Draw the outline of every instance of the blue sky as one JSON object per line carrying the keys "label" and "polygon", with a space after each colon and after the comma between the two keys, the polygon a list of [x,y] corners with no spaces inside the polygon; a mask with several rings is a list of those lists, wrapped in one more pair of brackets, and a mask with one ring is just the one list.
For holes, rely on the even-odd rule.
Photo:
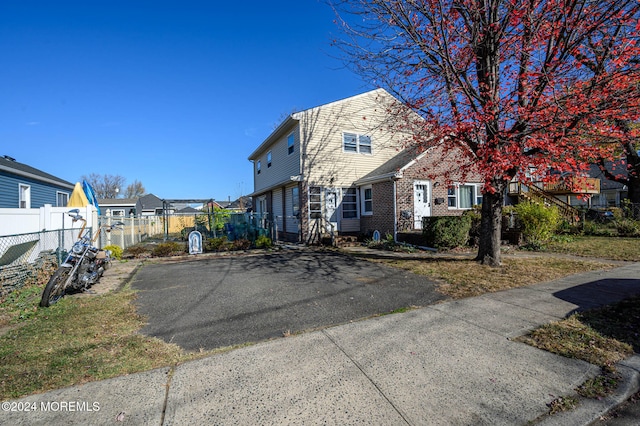
{"label": "blue sky", "polygon": [[0,69],[0,153],[74,183],[90,173],[120,175],[130,183],[138,179],[148,192],[167,199],[211,198],[224,200],[253,192],[252,166],[247,158],[286,114],[357,94],[373,88],[344,67],[330,41],[337,33],[332,9],[320,0],[234,1],[63,1],[1,0],[0,5],[0,49],[3,65]]}

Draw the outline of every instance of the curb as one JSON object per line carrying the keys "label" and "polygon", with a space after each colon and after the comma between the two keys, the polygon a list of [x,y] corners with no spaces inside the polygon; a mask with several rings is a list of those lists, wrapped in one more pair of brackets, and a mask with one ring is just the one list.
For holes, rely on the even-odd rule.
{"label": "curb", "polygon": [[599,420],[605,415],[627,400],[627,399],[640,390],[640,355],[636,354],[625,360],[618,363],[615,367],[621,377],[617,388],[614,393],[600,400],[580,397],[579,404],[575,409],[565,412],[555,414],[544,418],[538,422],[534,422],[535,425],[547,426],[583,425],[588,426]]}

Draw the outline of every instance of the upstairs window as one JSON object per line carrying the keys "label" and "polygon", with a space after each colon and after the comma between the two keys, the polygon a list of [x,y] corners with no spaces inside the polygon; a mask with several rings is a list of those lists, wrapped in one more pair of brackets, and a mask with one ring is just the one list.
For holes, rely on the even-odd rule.
{"label": "upstairs window", "polygon": [[256,164],[256,174],[260,174],[261,172],[261,162],[259,159]]}
{"label": "upstairs window", "polygon": [[267,167],[270,168],[272,164],[272,153],[270,150],[267,154]]}
{"label": "upstairs window", "polygon": [[288,136],[287,143],[288,154],[290,155],[291,154],[294,152],[294,146],[295,140],[294,135],[293,133]]}
{"label": "upstairs window", "polygon": [[349,152],[367,154],[372,154],[372,148],[371,137],[366,135],[362,135],[353,133],[343,133],[343,148],[344,152]]}

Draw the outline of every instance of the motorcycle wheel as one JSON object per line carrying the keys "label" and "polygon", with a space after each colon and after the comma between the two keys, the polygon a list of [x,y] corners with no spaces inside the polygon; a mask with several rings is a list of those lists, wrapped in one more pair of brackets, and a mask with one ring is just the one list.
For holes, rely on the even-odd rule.
{"label": "motorcycle wheel", "polygon": [[69,275],[72,268],[66,267],[59,267],[54,273],[46,285],[41,298],[40,307],[48,307],[57,302],[64,294],[64,285]]}

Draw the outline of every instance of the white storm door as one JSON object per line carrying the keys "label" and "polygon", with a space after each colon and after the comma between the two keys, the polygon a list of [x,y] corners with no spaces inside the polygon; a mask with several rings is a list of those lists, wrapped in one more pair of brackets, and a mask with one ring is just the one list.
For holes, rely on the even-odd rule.
{"label": "white storm door", "polygon": [[422,229],[422,218],[425,217],[431,216],[430,191],[430,185],[429,181],[414,181],[414,229]]}
{"label": "white storm door", "polygon": [[338,205],[339,193],[337,188],[327,188],[325,191],[325,232],[338,231]]}

